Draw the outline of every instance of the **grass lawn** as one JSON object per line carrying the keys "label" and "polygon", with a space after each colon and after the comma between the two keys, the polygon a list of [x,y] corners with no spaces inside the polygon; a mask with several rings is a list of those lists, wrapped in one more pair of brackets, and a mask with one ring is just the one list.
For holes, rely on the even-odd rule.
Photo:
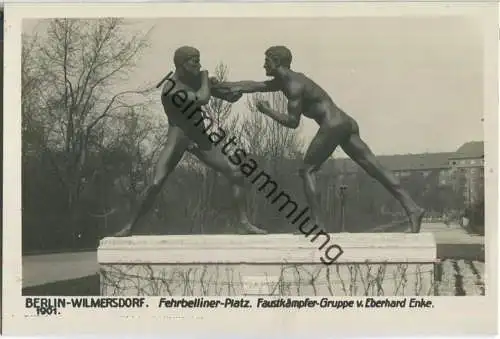
{"label": "grass lawn", "polygon": [[74,279],[62,281],[31,287],[23,288],[22,293],[23,296],[100,296],[99,275],[95,274],[90,276]]}
{"label": "grass lawn", "polygon": [[437,257],[442,260],[449,259],[458,259],[474,261],[478,261],[485,262],[485,256],[484,245],[478,244],[437,244]]}

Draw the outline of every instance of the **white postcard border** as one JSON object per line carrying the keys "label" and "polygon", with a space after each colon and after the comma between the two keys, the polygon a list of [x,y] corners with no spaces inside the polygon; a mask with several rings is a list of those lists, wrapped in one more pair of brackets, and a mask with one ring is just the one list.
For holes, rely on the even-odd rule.
{"label": "white postcard border", "polygon": [[[318,3],[263,4],[259,3],[185,4],[129,3],[125,5],[113,4],[5,4],[4,129],[4,167],[3,302],[3,335],[140,334],[159,334],[178,335],[215,333],[219,335],[283,336],[396,335],[445,335],[492,334],[496,332],[498,282],[497,275],[498,221],[497,217],[498,107],[498,12],[496,3],[427,2],[417,3],[341,3],[332,4]],[[487,295],[482,297],[431,297],[435,306],[432,310],[369,310],[339,311],[333,315],[331,311],[316,310],[292,312],[285,310],[263,310],[241,311],[215,310],[211,311],[197,310],[158,312],[155,306],[137,313],[130,310],[116,311],[77,311],[65,310],[60,317],[25,317],[24,299],[21,295],[22,270],[21,241],[21,141],[20,66],[22,18],[112,16],[146,18],[158,17],[163,12],[164,16],[187,17],[293,17],[338,16],[463,15],[480,17],[485,31],[485,105],[485,164],[486,224],[486,277]]]}

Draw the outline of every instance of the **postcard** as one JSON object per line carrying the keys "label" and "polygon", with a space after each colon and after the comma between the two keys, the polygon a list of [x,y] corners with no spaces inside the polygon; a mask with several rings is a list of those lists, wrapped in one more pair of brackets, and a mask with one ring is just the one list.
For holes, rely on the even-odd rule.
{"label": "postcard", "polygon": [[495,3],[320,2],[254,3],[75,4],[5,4],[4,108],[3,335],[153,334],[239,336],[415,335],[494,334],[497,327],[498,20]]}

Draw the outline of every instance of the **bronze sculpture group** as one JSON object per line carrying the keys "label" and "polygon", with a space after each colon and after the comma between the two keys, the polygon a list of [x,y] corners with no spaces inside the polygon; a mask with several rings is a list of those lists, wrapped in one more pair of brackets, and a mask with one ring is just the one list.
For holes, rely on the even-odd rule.
{"label": "bronze sculpture group", "polygon": [[306,75],[291,69],[292,55],[286,46],[272,46],[265,51],[264,70],[271,80],[255,81],[218,82],[201,70],[199,50],[189,46],[183,46],[176,50],[174,57],[175,71],[171,77],[178,89],[174,92],[166,84],[163,88],[161,100],[169,122],[168,136],[156,166],[154,179],[129,223],[114,236],[122,237],[132,235],[140,218],[151,209],[155,199],[168,177],[173,171],[185,152],[189,151],[208,166],[225,175],[232,184],[235,206],[238,210],[240,223],[236,226],[240,233],[253,234],[266,234],[266,231],[257,227],[250,222],[245,210],[245,201],[243,191],[243,174],[208,141],[201,125],[196,126],[185,118],[186,108],[201,107],[207,104],[212,96],[230,102],[236,102],[246,93],[281,91],[287,99],[289,112],[277,112],[265,101],[258,101],[256,106],[261,113],[275,120],[284,126],[294,129],[299,126],[301,116],[313,119],[319,125],[319,129],[308,147],[299,172],[304,186],[304,191],[314,220],[318,226],[322,224],[319,218],[319,193],[317,189],[315,174],[336,149],[339,145],[346,154],[370,175],[386,188],[402,205],[409,219],[411,232],[419,234],[424,211],[402,187],[397,177],[379,163],[374,154],[360,136],[360,128],[355,120],[335,104],[331,97],[322,88]]}

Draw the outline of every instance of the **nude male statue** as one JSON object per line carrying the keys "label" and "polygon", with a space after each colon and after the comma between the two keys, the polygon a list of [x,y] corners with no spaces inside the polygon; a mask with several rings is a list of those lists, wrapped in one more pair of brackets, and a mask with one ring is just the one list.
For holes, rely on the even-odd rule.
{"label": "nude male statue", "polygon": [[201,71],[200,54],[197,49],[189,46],[184,46],[177,49],[174,54],[175,72],[162,88],[162,103],[169,122],[169,126],[166,143],[161,151],[156,168],[153,182],[147,190],[144,198],[135,212],[132,219],[127,225],[113,236],[118,237],[124,237],[132,235],[140,218],[149,211],[167,179],[176,167],[186,151],[190,152],[205,164],[224,175],[232,183],[233,197],[239,213],[239,219],[238,232],[249,234],[266,234],[267,232],[251,224],[246,213],[243,192],[244,177],[239,168],[234,166],[224,155],[213,146],[206,133],[205,125],[196,123],[196,119],[189,118],[188,112],[197,112],[203,114],[201,106],[208,104],[211,95],[229,102],[236,102],[243,94],[236,94],[220,89],[212,88],[213,79],[209,79],[207,70]]}
{"label": "nude male statue", "polygon": [[291,51],[286,46],[272,46],[266,50],[264,66],[267,76],[272,76],[271,80],[261,82],[253,81],[221,82],[215,86],[238,93],[249,93],[282,91],[288,100],[288,114],[274,111],[267,101],[257,101],[257,108],[260,112],[270,117],[286,127],[296,129],[299,125],[301,114],[318,122],[319,129],[308,148],[300,172],[304,185],[305,194],[313,217],[319,227],[319,193],[316,186],[315,174],[340,144],[344,152],[370,175],[381,183],[401,204],[405,210],[409,219],[411,232],[420,233],[421,224],[425,211],[418,205],[402,187],[397,177],[381,166],[367,144],[362,140],[357,122],[334,103],[328,93],[307,76],[290,68],[292,59]]}

